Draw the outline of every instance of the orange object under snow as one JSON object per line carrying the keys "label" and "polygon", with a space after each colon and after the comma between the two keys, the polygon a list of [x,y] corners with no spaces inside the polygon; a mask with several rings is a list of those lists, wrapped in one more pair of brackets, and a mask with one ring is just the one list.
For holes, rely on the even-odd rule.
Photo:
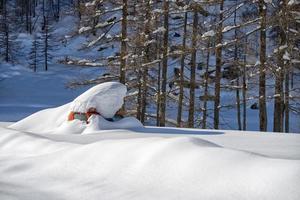
{"label": "orange object under snow", "polygon": [[72,121],[76,119],[80,120],[81,121],[86,121],[84,122],[88,123],[88,119],[89,119],[91,115],[101,115],[94,109],[90,109],[85,113],[79,112],[75,112],[71,111],[68,116],[68,121]]}

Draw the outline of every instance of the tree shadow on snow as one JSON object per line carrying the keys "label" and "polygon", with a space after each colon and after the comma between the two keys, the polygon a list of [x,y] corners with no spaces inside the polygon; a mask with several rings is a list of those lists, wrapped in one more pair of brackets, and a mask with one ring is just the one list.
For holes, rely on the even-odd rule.
{"label": "tree shadow on snow", "polygon": [[179,128],[165,127],[153,127],[147,126],[143,128],[139,128],[135,129],[136,128],[131,129],[132,131],[145,133],[160,134],[181,134],[185,135],[189,134],[196,135],[220,135],[225,133],[221,131],[210,130],[200,129]]}

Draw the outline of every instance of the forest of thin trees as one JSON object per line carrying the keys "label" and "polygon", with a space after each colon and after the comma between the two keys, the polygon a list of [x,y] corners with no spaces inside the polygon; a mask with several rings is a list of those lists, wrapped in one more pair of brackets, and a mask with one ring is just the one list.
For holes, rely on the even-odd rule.
{"label": "forest of thin trees", "polygon": [[[158,126],[167,126],[209,128],[218,129],[222,127],[222,113],[229,109],[235,110],[230,123],[237,124],[237,130],[247,130],[248,114],[249,109],[257,110],[257,119],[259,131],[290,132],[290,113],[300,114],[299,56],[300,38],[300,3],[296,0],[200,0],[151,0],[42,0],[0,0],[0,61],[14,62],[14,55],[18,54],[17,45],[13,38],[20,32],[31,34],[33,39],[30,55],[26,55],[30,60],[30,66],[35,72],[38,66],[44,66],[44,70],[48,70],[48,64],[51,60],[51,43],[52,25],[59,21],[66,10],[77,19],[78,32],[71,37],[85,35],[89,41],[81,48],[87,51],[92,48],[98,48],[99,56],[96,64],[89,67],[106,67],[107,71],[104,76],[100,74],[94,79],[71,83],[72,87],[114,80],[118,80],[128,86],[129,94],[125,101],[125,108],[130,115],[135,115],[143,124],[152,121]],[[77,62],[73,57],[58,61],[65,64]],[[273,127],[268,127],[269,121],[273,121]],[[228,101],[228,96],[234,97]]]}

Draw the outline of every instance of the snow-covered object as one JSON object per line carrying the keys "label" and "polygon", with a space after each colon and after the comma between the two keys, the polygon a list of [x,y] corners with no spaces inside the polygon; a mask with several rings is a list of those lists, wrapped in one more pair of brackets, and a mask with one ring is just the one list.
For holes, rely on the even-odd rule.
{"label": "snow-covered object", "polygon": [[202,38],[207,37],[211,37],[215,35],[215,32],[212,30],[205,32],[202,36]]}
{"label": "snow-covered object", "polygon": [[97,109],[97,110],[103,117],[108,118],[112,118],[115,114],[122,106],[124,102],[124,100],[123,100],[126,95],[127,90],[126,86],[120,83],[116,82],[107,82],[95,86],[91,88],[90,89],[79,96],[71,103],[70,107],[70,111],[81,112],[87,112],[89,108],[93,107]]}
{"label": "snow-covered object", "polygon": [[[10,128],[17,130],[38,133],[73,133],[75,134],[95,132],[100,130],[109,129],[131,128],[142,127],[142,124],[136,119],[131,117],[122,119],[116,122],[110,122],[103,118],[112,118],[115,114],[123,105],[127,90],[125,85],[117,82],[107,82],[94,86],[76,98],[72,102],[56,108],[46,109],[38,112],[10,126]],[[71,111],[76,112],[87,112],[90,107],[96,108],[101,116],[93,116],[88,124],[79,120],[67,121],[68,115]]]}
{"label": "snow-covered object", "polygon": [[272,0],[264,0],[264,1],[267,5],[268,3],[271,4],[272,2]]}
{"label": "snow-covered object", "polygon": [[292,6],[290,5],[295,5],[300,4],[300,1],[298,0],[291,0],[288,2],[288,5]]}
{"label": "snow-covered object", "polygon": [[283,59],[286,60],[292,60],[290,59],[290,55],[286,50],[284,56],[283,54]]}
{"label": "snow-covered object", "polygon": [[237,27],[235,26],[227,26],[225,27],[224,27],[222,31],[223,33],[226,32],[227,32]]}
{"label": "snow-covered object", "polygon": [[80,34],[84,32],[88,31],[92,29],[91,27],[82,27],[78,30],[79,34]]}

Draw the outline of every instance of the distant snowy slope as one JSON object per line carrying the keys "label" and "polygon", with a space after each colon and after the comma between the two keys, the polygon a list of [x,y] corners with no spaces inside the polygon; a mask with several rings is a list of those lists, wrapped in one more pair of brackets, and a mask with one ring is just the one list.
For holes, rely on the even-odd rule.
{"label": "distant snowy slope", "polygon": [[170,128],[157,128],[149,127],[132,130],[105,130],[86,135],[70,134],[36,134],[12,130],[7,128],[8,123],[0,123],[0,199],[107,199],[111,200],[116,199],[130,200],[135,199],[218,199],[224,200],[259,199],[279,200],[284,199],[297,200],[300,195],[299,187],[300,181],[300,138],[298,134],[242,133],[238,132],[212,131]]}

